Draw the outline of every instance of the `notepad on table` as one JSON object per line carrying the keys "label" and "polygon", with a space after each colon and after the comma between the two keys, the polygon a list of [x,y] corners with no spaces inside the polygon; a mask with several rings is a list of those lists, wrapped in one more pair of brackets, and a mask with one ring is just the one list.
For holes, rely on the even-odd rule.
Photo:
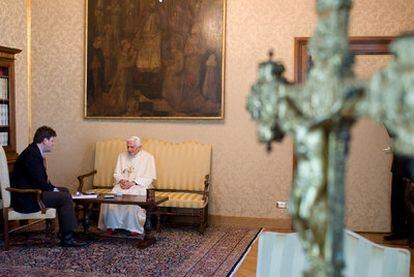
{"label": "notepad on table", "polygon": [[72,199],[91,199],[96,198],[99,196],[96,194],[89,195],[85,194],[80,194],[78,195],[72,195]]}

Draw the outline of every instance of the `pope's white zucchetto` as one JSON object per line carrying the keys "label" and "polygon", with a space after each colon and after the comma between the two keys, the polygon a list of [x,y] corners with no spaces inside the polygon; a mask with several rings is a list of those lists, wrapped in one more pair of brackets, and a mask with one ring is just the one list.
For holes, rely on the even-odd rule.
{"label": "pope's white zucchetto", "polygon": [[132,136],[128,138],[127,141],[134,141],[136,142],[136,146],[141,146],[141,139],[137,136]]}

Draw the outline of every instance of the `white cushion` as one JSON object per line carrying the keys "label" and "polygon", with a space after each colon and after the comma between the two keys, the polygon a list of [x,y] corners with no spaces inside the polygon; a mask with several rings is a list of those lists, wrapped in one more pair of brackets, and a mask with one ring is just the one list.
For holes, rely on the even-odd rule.
{"label": "white cushion", "polygon": [[[407,249],[387,247],[376,244],[349,230],[345,230],[345,241],[344,246],[346,267],[343,272],[345,276],[360,277],[385,277],[389,276],[398,277],[408,277],[410,270],[410,253]],[[258,258],[256,276],[281,276],[285,277],[294,276],[303,276],[303,271],[309,266],[296,233],[289,233],[263,232],[259,238],[259,243]]]}
{"label": "white cushion", "polygon": [[163,207],[186,208],[193,208],[198,209],[203,208],[207,205],[208,201],[207,197],[204,201],[203,199],[203,195],[195,193],[178,192],[156,191],[154,196],[161,196],[161,197],[165,196],[169,198],[166,202],[161,203],[159,206]]}
{"label": "white cushion", "polygon": [[52,208],[50,208],[46,209],[46,213],[44,214],[43,214],[39,211],[40,212],[30,213],[20,213],[15,211],[11,208],[9,208],[8,211],[8,219],[11,220],[20,220],[39,219],[52,219],[56,217],[56,209]]}

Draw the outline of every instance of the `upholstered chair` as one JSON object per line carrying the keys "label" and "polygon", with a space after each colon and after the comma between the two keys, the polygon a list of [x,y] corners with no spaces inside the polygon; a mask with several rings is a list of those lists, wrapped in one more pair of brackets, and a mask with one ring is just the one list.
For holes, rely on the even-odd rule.
{"label": "upholstered chair", "polygon": [[[46,208],[41,200],[41,190],[37,189],[18,189],[10,187],[10,183],[6,156],[3,147],[0,147],[0,182],[2,202],[1,200],[3,215],[3,226],[4,246],[5,250],[9,250],[9,234],[45,220],[46,220],[46,232],[50,237],[53,236],[54,230],[54,220],[56,217],[56,209],[52,208]],[[31,193],[35,194],[40,208],[40,212],[30,213],[21,213],[17,212],[10,206],[11,200],[11,192],[18,193]],[[18,221],[28,223],[23,225],[19,224],[19,227],[11,228],[9,221]]]}

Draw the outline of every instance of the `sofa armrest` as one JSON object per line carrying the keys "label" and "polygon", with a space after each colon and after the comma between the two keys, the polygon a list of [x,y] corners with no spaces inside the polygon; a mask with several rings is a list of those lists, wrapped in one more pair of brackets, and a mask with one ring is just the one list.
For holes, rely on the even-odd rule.
{"label": "sofa armrest", "polygon": [[204,185],[203,198],[204,202],[208,197],[208,195],[210,183],[209,175],[208,173],[205,177]]}
{"label": "sofa armrest", "polygon": [[88,177],[92,176],[97,173],[97,170],[94,170],[86,174],[82,175],[81,175],[77,177],[79,184],[77,191],[80,192],[84,191],[83,190],[84,184],[84,179]]}
{"label": "sofa armrest", "polygon": [[10,188],[6,188],[7,191],[15,193],[19,193],[23,194],[34,193],[36,196],[36,200],[38,204],[42,214],[44,214],[46,213],[46,209],[45,205],[42,201],[41,198],[42,190],[38,189],[22,189],[14,188],[8,187]]}

